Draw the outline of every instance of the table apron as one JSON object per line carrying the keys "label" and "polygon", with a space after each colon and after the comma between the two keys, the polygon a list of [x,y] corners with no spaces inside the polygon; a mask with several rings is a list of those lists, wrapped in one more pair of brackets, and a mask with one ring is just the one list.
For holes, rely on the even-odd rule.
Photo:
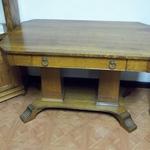
{"label": "table apron", "polygon": [[17,55],[7,55],[7,58],[10,65],[19,66],[41,67],[60,68],[65,68],[84,69],[102,70],[126,71],[145,72],[150,72],[150,61],[146,60],[135,60],[130,59],[128,60],[124,59],[106,58],[92,58],[84,57],[62,56],[43,56]]}

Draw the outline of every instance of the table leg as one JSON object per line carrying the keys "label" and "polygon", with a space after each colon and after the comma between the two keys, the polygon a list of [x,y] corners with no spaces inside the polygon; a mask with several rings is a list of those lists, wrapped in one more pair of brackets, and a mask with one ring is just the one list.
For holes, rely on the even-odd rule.
{"label": "table leg", "polygon": [[[61,83],[61,78],[60,69],[44,68],[42,68],[41,71],[42,93],[42,100],[39,100],[39,102],[42,101],[46,103],[53,102],[63,102],[63,95]],[[30,104],[20,117],[23,122],[27,122],[34,119],[39,112],[46,108],[47,108],[47,106],[39,105],[34,105],[34,103],[32,104]]]}
{"label": "table leg", "polygon": [[41,71],[42,88],[42,94],[43,100],[48,101],[58,101],[63,102],[63,98],[62,94],[63,96],[62,87],[62,82],[61,78],[60,69],[43,68],[42,68]]}
{"label": "table leg", "polygon": [[99,83],[98,94],[97,106],[104,106],[118,108],[118,111],[113,111],[109,113],[111,113],[117,118],[123,128],[124,128],[129,132],[130,132],[136,129],[137,127],[133,120],[132,120],[131,116],[126,110],[123,104],[120,103],[119,96],[120,78],[120,72],[114,71],[101,71]]}

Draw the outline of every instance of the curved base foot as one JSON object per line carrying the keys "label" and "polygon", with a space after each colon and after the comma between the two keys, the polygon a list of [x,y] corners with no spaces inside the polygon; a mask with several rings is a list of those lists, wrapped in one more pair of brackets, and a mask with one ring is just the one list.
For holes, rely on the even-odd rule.
{"label": "curved base foot", "polygon": [[50,102],[41,100],[37,100],[39,101],[36,101],[32,104],[30,104],[20,117],[23,122],[25,123],[30,121],[34,119],[38,113],[47,108],[54,108],[65,109],[82,110],[90,111],[101,112],[106,112],[112,114],[119,122],[122,127],[129,132],[130,132],[134,131],[137,127],[133,120],[132,120],[131,116],[126,110],[123,106],[114,106],[110,105],[106,106],[102,105],[98,105],[98,106],[93,103],[94,104],[90,103],[85,105],[85,103],[73,103],[75,102],[70,103],[56,102]]}
{"label": "curved base foot", "polygon": [[31,104],[30,104],[22,114],[21,113],[20,119],[25,123],[30,121],[33,120],[42,109],[38,108],[37,108]]}
{"label": "curved base foot", "polygon": [[120,113],[122,114],[117,114],[115,115],[119,122],[121,126],[129,132],[130,132],[134,131],[137,127],[133,120],[132,119],[130,114],[126,111],[127,112]]}

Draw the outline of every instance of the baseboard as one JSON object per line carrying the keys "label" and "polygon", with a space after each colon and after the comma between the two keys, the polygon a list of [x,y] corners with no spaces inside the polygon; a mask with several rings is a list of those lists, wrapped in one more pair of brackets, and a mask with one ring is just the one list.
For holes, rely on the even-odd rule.
{"label": "baseboard", "polygon": [[17,96],[21,95],[25,93],[24,87],[19,85],[17,86],[8,88],[4,87],[3,91],[1,86],[0,97],[0,102],[2,102],[10,99]]}

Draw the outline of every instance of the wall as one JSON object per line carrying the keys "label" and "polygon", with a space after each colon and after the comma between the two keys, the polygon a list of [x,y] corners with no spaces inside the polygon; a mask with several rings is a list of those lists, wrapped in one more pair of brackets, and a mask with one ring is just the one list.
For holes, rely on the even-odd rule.
{"label": "wall", "polygon": [[[38,0],[18,0],[19,4],[20,13],[21,19],[21,21],[24,21],[34,19],[63,19],[84,20],[101,20],[122,21],[139,21],[148,24],[150,24],[150,15],[149,17],[150,11],[149,7],[150,5],[150,1],[148,0],[94,0],[42,0],[44,1]],[[134,80],[146,82],[150,82],[150,75],[146,73],[125,73],[123,74],[122,75],[122,79],[125,80]],[[66,70],[64,71],[63,71],[65,76],[73,76],[92,77],[96,77],[98,76],[98,72],[84,71],[78,70],[74,71],[74,70],[70,71]],[[31,69],[30,73],[33,74],[37,75],[39,71]]]}
{"label": "wall", "polygon": [[92,20],[113,20],[132,21],[139,21],[150,24],[150,16],[149,18],[150,11],[149,7],[150,5],[150,1],[148,0],[42,0],[44,1],[38,0],[19,0],[19,5],[21,16],[21,21],[28,20],[35,18],[45,18],[50,19],[48,18],[59,19],[71,19]]}
{"label": "wall", "polygon": [[4,32],[4,30],[2,24],[6,22],[5,21],[3,9],[2,4],[2,0],[0,0],[0,34]]}

